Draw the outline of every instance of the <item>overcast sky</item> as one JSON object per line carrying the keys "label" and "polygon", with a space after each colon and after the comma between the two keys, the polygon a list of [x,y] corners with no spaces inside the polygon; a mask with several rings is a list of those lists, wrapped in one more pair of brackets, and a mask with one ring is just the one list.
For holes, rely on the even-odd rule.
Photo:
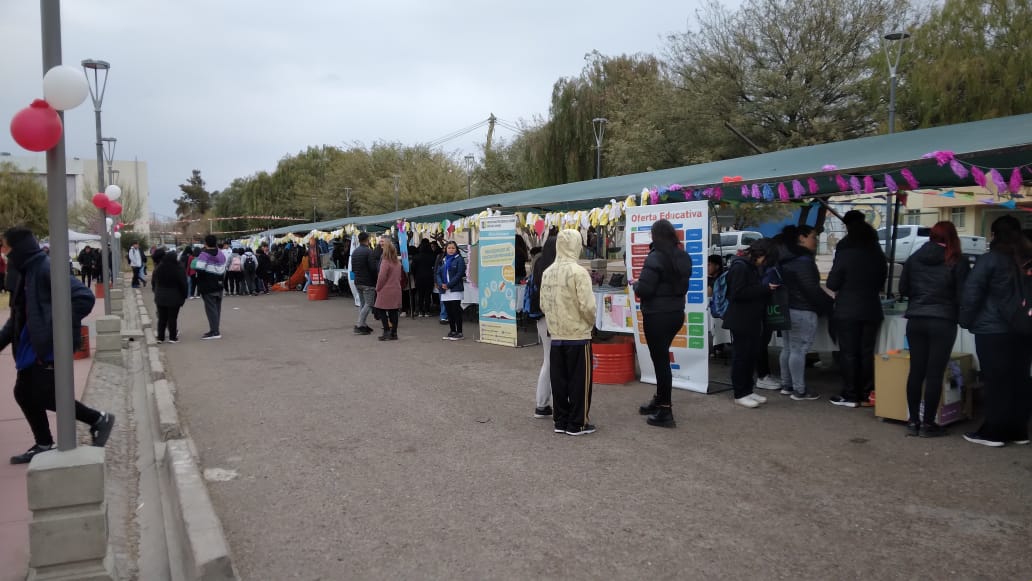
{"label": "overcast sky", "polygon": [[[147,162],[152,213],[174,216],[174,199],[193,169],[200,169],[210,191],[224,188],[235,178],[274,169],[278,160],[312,145],[345,145],[355,142],[396,141],[408,144],[428,142],[486,119],[490,113],[512,123],[546,116],[553,83],[561,77],[580,74],[586,54],[595,49],[608,56],[644,52],[659,53],[667,33],[685,31],[701,1],[526,0],[508,3],[466,0],[406,1],[252,0],[67,0],[62,3],[63,62],[75,65],[87,57],[112,63],[102,116],[104,136],[117,138],[116,158]],[[5,128],[13,114],[43,94],[39,3],[26,0],[0,0],[0,110]],[[66,114],[66,146],[69,157],[96,158],[93,107],[88,101]],[[444,144],[444,150],[474,153],[487,134],[484,130]],[[0,137],[0,151],[26,155],[5,130]],[[499,129],[500,138],[512,133]]]}

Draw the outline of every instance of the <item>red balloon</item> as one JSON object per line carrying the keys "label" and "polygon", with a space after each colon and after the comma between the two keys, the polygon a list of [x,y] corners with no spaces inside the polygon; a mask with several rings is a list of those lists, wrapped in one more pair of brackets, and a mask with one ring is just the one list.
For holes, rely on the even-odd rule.
{"label": "red balloon", "polygon": [[115,201],[111,201],[108,205],[107,210],[108,214],[113,215],[117,215],[121,214],[122,210],[122,206],[119,202]]}
{"label": "red balloon", "polygon": [[92,202],[98,209],[105,210],[108,208],[111,203],[108,197],[105,193],[97,193],[92,197]]}
{"label": "red balloon", "polygon": [[41,152],[49,150],[58,144],[62,135],[62,124],[59,114],[45,100],[37,99],[28,107],[18,112],[12,119],[10,126],[11,135],[20,146],[30,151]]}

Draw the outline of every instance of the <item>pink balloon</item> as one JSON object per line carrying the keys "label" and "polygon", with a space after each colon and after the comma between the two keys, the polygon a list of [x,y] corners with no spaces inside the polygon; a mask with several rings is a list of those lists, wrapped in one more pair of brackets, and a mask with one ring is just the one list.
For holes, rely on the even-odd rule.
{"label": "pink balloon", "polygon": [[119,202],[115,201],[111,201],[108,205],[107,210],[108,214],[113,215],[117,215],[121,214],[122,210],[122,206]]}
{"label": "pink balloon", "polygon": [[10,126],[11,135],[18,144],[27,150],[37,152],[47,151],[57,145],[62,135],[62,124],[59,114],[45,100],[37,99],[30,106],[19,111],[12,119]]}
{"label": "pink balloon", "polygon": [[545,230],[546,224],[544,220],[539,219],[535,223],[534,227],[535,231],[539,237],[543,234],[544,230]]}
{"label": "pink balloon", "polygon": [[92,201],[95,207],[102,210],[106,210],[111,202],[105,193],[98,193],[93,196]]}

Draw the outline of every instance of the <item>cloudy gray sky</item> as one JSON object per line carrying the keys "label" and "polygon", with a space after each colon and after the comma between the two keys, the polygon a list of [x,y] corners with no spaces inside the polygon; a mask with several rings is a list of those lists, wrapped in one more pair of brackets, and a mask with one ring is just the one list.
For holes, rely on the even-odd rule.
{"label": "cloudy gray sky", "polygon": [[[274,168],[278,160],[312,145],[336,145],[383,140],[411,144],[431,141],[487,118],[490,113],[513,123],[546,115],[552,86],[559,77],[578,75],[587,53],[595,49],[606,55],[660,51],[666,34],[686,30],[702,0],[526,0],[508,3],[470,0],[296,1],[240,0],[67,0],[62,3],[63,61],[73,65],[88,57],[112,63],[103,110],[104,136],[117,137],[117,159],[140,159],[148,164],[152,212],[173,216],[178,187],[196,167],[212,190],[224,188],[232,179]],[[6,127],[12,115],[43,94],[39,3],[26,0],[0,0],[0,110]],[[67,155],[95,159],[95,134],[92,107],[88,102],[66,114]],[[483,131],[444,144],[444,150],[471,154],[486,135]],[[0,137],[0,151],[25,154],[5,130]]]}

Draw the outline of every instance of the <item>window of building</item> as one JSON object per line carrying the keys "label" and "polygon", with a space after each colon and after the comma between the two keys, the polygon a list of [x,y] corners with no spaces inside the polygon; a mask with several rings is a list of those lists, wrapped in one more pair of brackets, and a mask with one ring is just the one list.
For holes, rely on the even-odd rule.
{"label": "window of building", "polygon": [[919,225],[921,222],[921,210],[907,210],[905,217],[904,223],[910,225]]}
{"label": "window of building", "polygon": [[955,208],[951,209],[950,220],[958,230],[959,229],[965,228],[966,208],[960,207],[962,208]]}

